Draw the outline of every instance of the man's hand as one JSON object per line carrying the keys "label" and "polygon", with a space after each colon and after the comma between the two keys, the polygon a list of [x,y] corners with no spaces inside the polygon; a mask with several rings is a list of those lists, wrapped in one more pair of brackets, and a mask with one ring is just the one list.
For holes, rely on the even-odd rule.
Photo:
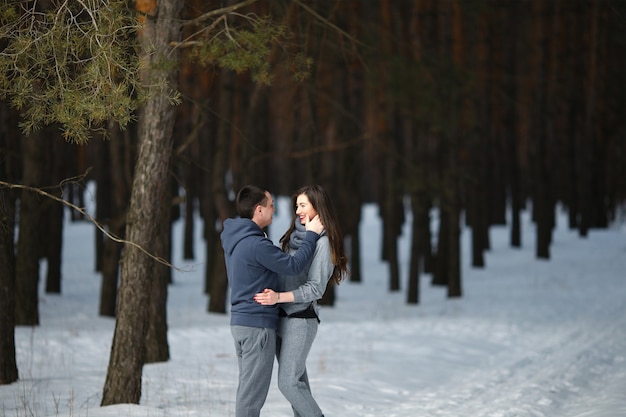
{"label": "man's hand", "polygon": [[319,215],[316,215],[311,221],[308,216],[307,214],[305,224],[305,229],[308,231],[312,231],[318,234],[318,235],[321,234],[324,229],[324,227],[319,218]]}

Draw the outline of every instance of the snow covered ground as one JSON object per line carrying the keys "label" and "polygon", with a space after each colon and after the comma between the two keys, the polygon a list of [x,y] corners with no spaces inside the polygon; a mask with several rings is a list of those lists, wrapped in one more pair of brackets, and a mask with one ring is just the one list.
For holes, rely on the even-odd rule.
{"label": "snow covered ground", "polygon": [[[422,278],[420,305],[405,305],[405,283],[401,292],[388,293],[387,266],[379,260],[381,227],[375,205],[363,208],[363,283],[344,282],[337,289],[336,306],[322,308],[322,321],[308,364],[313,393],[327,417],[514,417],[522,416],[571,417],[626,417],[626,226],[592,231],[586,240],[567,228],[565,217],[561,213],[548,261],[534,259],[534,227],[525,217],[522,249],[509,248],[507,227],[491,229],[492,250],[487,253],[485,269],[470,268],[469,232],[463,230],[463,298],[447,299],[445,288],[431,287],[429,275]],[[203,259],[191,262],[180,260],[181,223],[175,227],[175,264],[187,272],[175,272],[168,303],[170,362],[144,366],[141,405],[100,406],[115,321],[97,316],[100,276],[93,272],[93,225],[73,222],[65,227],[63,295],[40,294],[41,325],[34,328],[20,327],[15,331],[20,381],[0,388],[0,417],[82,416],[87,417],[234,416],[237,368],[227,315],[206,314],[207,299],[202,293]],[[290,406],[277,389],[275,376],[262,415],[268,417],[291,417]],[[288,225],[289,201],[281,198],[270,236],[276,241]],[[409,224],[401,240],[403,274],[407,271]]]}

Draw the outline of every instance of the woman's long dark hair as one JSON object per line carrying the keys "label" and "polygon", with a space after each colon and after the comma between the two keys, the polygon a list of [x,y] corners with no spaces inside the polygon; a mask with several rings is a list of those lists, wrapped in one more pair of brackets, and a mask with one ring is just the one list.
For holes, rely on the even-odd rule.
{"label": "woman's long dark hair", "polygon": [[318,185],[310,185],[300,188],[292,197],[293,218],[290,227],[280,239],[283,251],[288,251],[289,245],[290,237],[295,228],[296,215],[295,211],[297,199],[302,194],[306,195],[309,201],[318,214],[323,225],[330,244],[331,257],[334,268],[330,280],[338,285],[349,273],[347,265],[347,257],[345,253],[343,236],[333,204],[324,188]]}

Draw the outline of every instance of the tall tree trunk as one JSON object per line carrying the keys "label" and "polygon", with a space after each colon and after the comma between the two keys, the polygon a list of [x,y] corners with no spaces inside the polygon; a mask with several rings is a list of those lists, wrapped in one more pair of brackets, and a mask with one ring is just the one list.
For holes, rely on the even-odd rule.
{"label": "tall tree trunk", "polygon": [[[99,315],[106,317],[115,317],[116,313],[118,280],[119,276],[119,264],[121,256],[122,244],[106,237],[103,243],[102,264],[102,268],[101,272],[102,276],[99,306]],[[111,218],[108,224],[108,232],[122,239],[124,238],[124,233],[125,223],[121,217]]]}
{"label": "tall tree trunk", "polygon": [[[365,130],[360,122],[364,115],[364,70],[357,54],[350,55],[351,61],[346,64],[341,59],[344,69],[340,80],[341,88],[341,102],[344,107],[340,112],[338,127],[340,138],[345,141],[350,142],[350,146],[344,148],[340,152],[340,173],[333,193],[336,197],[336,207],[347,243],[346,250],[349,261],[350,275],[349,280],[356,283],[362,281],[360,231],[362,194],[361,181],[363,177],[362,156],[362,140]],[[352,3],[346,16],[348,31],[354,39],[358,39],[361,35],[363,17],[361,8]]]}
{"label": "tall tree trunk", "polygon": [[599,2],[590,2],[590,12],[589,21],[585,28],[587,40],[586,51],[588,60],[585,64],[585,76],[584,107],[582,133],[579,137],[578,148],[578,168],[579,188],[578,192],[579,200],[580,217],[578,230],[581,237],[586,237],[592,224],[592,209],[594,197],[593,185],[595,132],[597,97],[598,49],[599,29]]}
{"label": "tall tree trunk", "polygon": [[[324,37],[315,42],[315,49],[318,56],[315,74],[315,89],[309,89],[308,99],[315,124],[315,145],[325,147],[328,152],[312,158],[316,163],[317,175],[313,174],[311,181],[320,184],[325,188],[336,207],[338,203],[338,196],[345,193],[339,190],[338,184],[348,189],[350,185],[346,183],[347,177],[344,173],[345,166],[339,146],[344,137],[339,134],[341,128],[343,111],[342,104],[345,94],[346,78],[344,65],[335,60],[333,52],[328,48],[324,48]],[[336,296],[335,284],[329,280],[319,304],[330,306],[334,305]],[[327,95],[337,97],[337,101],[327,101]],[[315,90],[320,90],[322,94],[314,94]],[[340,225],[343,216],[338,215]]]}
{"label": "tall tree trunk", "polygon": [[[431,198],[429,188],[431,164],[431,156],[429,152],[429,141],[431,137],[427,128],[412,118],[427,110],[420,90],[411,94],[409,103],[412,111],[409,115],[411,121],[409,131],[406,135],[406,144],[405,156],[408,160],[407,186],[413,213],[412,239],[410,255],[409,276],[409,284],[407,299],[409,303],[419,303],[420,273],[433,273],[435,262],[433,256],[431,240],[430,220]],[[422,57],[429,54],[428,43],[432,41],[432,34],[429,29],[433,27],[435,16],[433,3],[415,0],[407,12],[409,26],[407,35],[410,40],[406,54],[408,62],[412,63],[414,67],[425,68],[427,65]]]}
{"label": "tall tree trunk", "polygon": [[[234,86],[235,78],[233,72],[225,70],[221,72],[218,110],[220,115],[212,167],[211,188],[211,193],[218,217],[221,223],[233,215],[232,206],[228,199],[225,181],[230,152],[231,136],[231,125],[234,112],[233,104],[234,100]],[[208,311],[213,312],[225,313],[226,309],[228,284],[225,265],[223,261],[223,248],[217,243],[214,247],[215,253],[214,257],[215,261],[210,265],[212,273],[209,290]]]}
{"label": "tall tree trunk", "polygon": [[610,125],[609,108],[614,106],[608,104],[604,97],[608,96],[606,88],[612,88],[612,83],[608,82],[607,59],[608,47],[606,46],[609,42],[608,36],[609,14],[615,14],[604,5],[593,4],[599,9],[594,11],[594,18],[592,25],[596,28],[595,33],[592,37],[592,42],[589,53],[595,54],[594,65],[590,75],[594,80],[589,87],[593,92],[588,94],[588,100],[593,100],[591,123],[593,130],[591,136],[594,152],[594,179],[593,214],[592,227],[607,228],[610,222],[609,215],[611,209],[609,205],[610,198],[607,183],[607,168],[609,159],[607,155],[608,130],[604,126]]}
{"label": "tall tree trunk", "polygon": [[[400,272],[397,242],[403,220],[402,192],[401,183],[399,179],[398,162],[400,151],[398,144],[400,131],[398,114],[392,96],[390,63],[384,59],[378,65],[378,83],[375,87],[375,105],[374,111],[378,114],[376,118],[375,132],[377,157],[379,165],[380,180],[377,185],[377,199],[381,214],[383,226],[382,249],[381,258],[387,262],[389,275],[388,290],[393,291],[400,291]],[[391,56],[395,53],[393,40],[396,35],[396,17],[393,2],[386,0],[379,3],[380,20],[382,25],[380,43],[379,47],[383,56]]]}
{"label": "tall tree trunk", "polygon": [[460,204],[457,196],[452,196],[452,200],[448,202],[449,218],[449,226],[447,239],[449,240],[449,245],[448,249],[449,253],[448,272],[449,276],[447,297],[462,297],[461,267],[460,220]]}
{"label": "tall tree trunk", "polygon": [[[0,300],[3,300],[0,304],[0,385],[9,384],[18,379],[18,370],[16,362],[15,337],[15,280],[14,233],[15,221],[13,217],[15,199],[13,191],[0,187]],[[4,176],[4,171],[0,175]]]}
{"label": "tall tree trunk", "polygon": [[[452,123],[450,135],[447,139],[449,148],[444,163],[445,172],[443,182],[444,189],[442,198],[444,202],[443,206],[447,213],[448,226],[446,238],[449,242],[448,248],[448,259],[446,263],[448,267],[448,297],[462,297],[461,268],[460,220],[462,208],[461,203],[461,190],[460,183],[462,176],[463,167],[460,160],[460,155],[462,151],[461,138],[467,133],[462,130],[465,126],[458,123]],[[463,53],[466,46],[463,35],[462,12],[459,1],[455,0],[451,6],[451,28],[452,42],[451,49],[453,62],[458,68],[464,65]],[[450,116],[453,120],[455,117],[462,118],[463,104],[461,100],[457,100],[456,92],[451,94],[450,107]]]}
{"label": "tall tree trunk", "polygon": [[[515,24],[518,31],[515,44],[515,75],[515,102],[519,103],[514,107],[515,129],[516,142],[513,151],[517,156],[519,179],[515,184],[519,187],[519,196],[520,207],[524,205],[526,199],[531,199],[533,195],[533,160],[530,150],[532,146],[534,134],[533,127],[533,110],[535,106],[533,94],[539,88],[536,84],[536,69],[533,65],[535,50],[533,46],[532,33],[535,19],[531,9],[515,2],[514,7]],[[532,209],[534,214],[534,205]]]}
{"label": "tall tree trunk", "polygon": [[532,130],[534,134],[532,139],[531,158],[533,169],[533,176],[534,198],[533,212],[536,223],[536,258],[549,259],[552,228],[553,206],[551,192],[551,179],[548,166],[549,162],[547,128],[548,122],[544,119],[548,118],[552,119],[551,114],[547,112],[545,84],[547,80],[547,58],[550,45],[546,42],[548,17],[546,13],[549,8],[540,0],[533,0],[532,4],[534,16],[532,34],[534,48],[531,53],[533,74],[537,77],[536,81],[537,87],[534,91],[532,118]]}
{"label": "tall tree trunk", "polygon": [[[111,123],[108,128],[110,139],[106,142],[102,142],[97,145],[105,148],[99,151],[106,163],[102,165],[97,163],[96,167],[97,187],[97,199],[100,203],[98,212],[103,213],[103,218],[99,218],[107,228],[108,232],[120,239],[125,238],[126,216],[132,180],[133,147],[129,144],[135,141],[135,127],[123,131],[115,124]],[[117,294],[122,244],[117,241],[103,236],[101,267],[102,280],[101,285],[99,314],[103,316],[116,317]]]}
{"label": "tall tree trunk", "polygon": [[[152,276],[156,261],[134,245],[126,244],[123,254],[116,323],[107,375],[103,391],[102,405],[125,403],[139,403],[141,395],[142,369],[145,359],[145,351]],[[172,133],[176,110],[171,104],[168,92],[152,91],[139,117],[139,149],[132,190],[130,207],[128,215],[126,236],[129,241],[142,246],[148,253],[155,253],[155,243],[161,228],[170,226],[156,224],[161,218],[160,212],[163,196],[169,191],[168,170],[172,147]],[[156,85],[165,81],[170,88],[176,88],[178,61],[178,52],[171,49],[170,42],[178,41],[181,27],[174,22],[180,22],[183,0],[165,0],[158,2],[152,0],[136,4],[143,22],[141,37],[143,49],[141,58],[146,62],[144,81],[147,85]],[[171,64],[164,65],[164,60]]]}
{"label": "tall tree trunk", "polygon": [[423,222],[424,218],[428,219],[428,201],[426,193],[418,191],[410,195],[413,218],[410,249],[410,258],[407,293],[407,303],[412,304],[418,304],[420,299],[420,276],[424,268],[424,264],[430,250],[430,244],[426,245],[426,241],[425,237],[430,240],[429,222]]}
{"label": "tall tree trunk", "polygon": [[488,232],[487,184],[485,183],[489,180],[485,164],[485,148],[484,144],[485,138],[469,138],[473,142],[469,146],[469,169],[471,177],[466,181],[467,221],[471,229],[472,266],[476,268],[481,268],[485,267],[485,258],[484,253],[488,246],[486,239]]}
{"label": "tall tree trunk", "polygon": [[[188,162],[184,167],[185,194],[184,207],[185,211],[184,215],[183,244],[183,259],[187,260],[191,260],[195,259],[194,235],[195,231],[195,216],[196,202],[198,198],[198,178],[201,174],[193,162],[192,155],[197,152],[198,148],[198,137],[184,153]],[[193,109],[197,113],[197,107]]]}
{"label": "tall tree trunk", "polygon": [[467,164],[468,173],[466,182],[466,212],[469,225],[471,229],[472,253],[472,266],[478,268],[485,268],[485,251],[490,248],[489,233],[495,190],[497,176],[493,175],[494,161],[502,157],[497,154],[496,141],[494,135],[494,122],[492,113],[494,106],[490,92],[491,82],[495,77],[492,73],[493,69],[492,55],[489,51],[490,31],[489,21],[484,14],[476,20],[473,36],[467,35],[472,40],[468,43],[467,52],[462,56],[467,66],[474,69],[476,84],[475,90],[471,91],[471,98],[462,102],[462,111],[461,130],[465,139],[468,157]]}
{"label": "tall tree trunk", "polygon": [[431,284],[437,286],[447,286],[449,281],[449,271],[448,266],[450,242],[448,238],[449,234],[448,230],[450,226],[449,213],[442,204],[439,207],[439,228],[437,234],[437,249],[435,258],[435,262]]}
{"label": "tall tree trunk", "polygon": [[[45,220],[47,223],[46,227],[48,235],[45,240],[46,244],[45,251],[45,256],[47,260],[47,270],[45,288],[46,293],[60,294],[62,286],[62,258],[63,236],[64,208],[65,207],[62,203],[55,201],[50,201],[51,204],[47,205]],[[55,196],[62,198],[60,193]]]}
{"label": "tall tree trunk", "polygon": [[420,245],[423,251],[423,264],[422,272],[427,273],[433,273],[435,262],[432,244],[431,219],[431,215],[432,203],[430,194],[428,192],[424,192],[422,197],[425,201],[420,204],[424,205],[423,209],[416,219],[420,225],[419,228],[421,232],[420,235],[421,245]]}
{"label": "tall tree trunk", "polygon": [[519,136],[516,128],[519,122],[513,103],[518,93],[517,86],[515,80],[519,71],[518,43],[520,42],[520,30],[518,20],[515,16],[519,16],[518,9],[521,5],[517,3],[511,7],[504,10],[501,19],[503,30],[503,37],[512,39],[511,46],[504,51],[503,70],[507,75],[503,76],[503,88],[506,96],[514,100],[505,100],[503,104],[502,118],[503,132],[502,131],[505,151],[505,160],[508,167],[507,173],[509,188],[510,210],[511,225],[510,234],[510,247],[520,248],[522,243],[521,212],[523,207],[521,186],[519,152]]}
{"label": "tall tree trunk", "polygon": [[[385,191],[383,194],[382,210],[383,228],[383,259],[388,263],[389,279],[388,289],[391,291],[400,291],[400,273],[398,245],[398,239],[403,219],[403,206],[401,202],[397,201],[398,196],[394,186],[388,183]],[[389,176],[389,181],[396,176]],[[395,166],[394,164],[386,164],[386,167],[390,165]]]}
{"label": "tall tree trunk", "polygon": [[[18,379],[18,373],[15,344],[15,327],[16,323],[15,310],[16,285],[15,278],[15,249],[16,203],[17,195],[16,191],[0,186],[0,385],[9,384]],[[0,103],[0,179],[13,183],[20,174],[18,167],[19,163],[17,158],[18,153],[19,136],[15,114],[4,103]]]}
{"label": "tall tree trunk", "polygon": [[509,167],[510,179],[510,203],[511,220],[510,243],[511,247],[520,248],[522,245],[521,213],[523,206],[521,199],[520,180],[518,157],[517,143],[511,131],[511,136],[507,141],[509,159],[510,163]]}
{"label": "tall tree trunk", "polygon": [[[107,227],[112,231],[111,223],[115,222],[115,216],[114,209],[115,205],[114,198],[114,193],[119,192],[113,179],[115,167],[112,166],[112,154],[121,134],[111,123],[108,127],[108,132],[111,136],[109,141],[99,140],[89,146],[97,156],[93,158],[93,177],[95,181],[95,217],[98,223]],[[100,271],[104,273],[105,269],[111,270],[110,266],[104,265],[105,260],[110,259],[110,251],[108,239],[100,228],[94,225],[95,247],[95,271]]]}
{"label": "tall tree trunk", "polygon": [[[30,190],[22,190],[20,199],[19,232],[17,247],[16,270],[16,325],[39,325],[38,298],[38,289],[40,268],[39,263],[41,252],[39,233],[40,222],[42,211],[42,197]],[[43,141],[48,139],[46,135],[47,128],[23,139],[23,185],[33,187],[42,186],[41,171],[44,164],[45,155]]]}
{"label": "tall tree trunk", "polygon": [[[160,263],[153,266],[149,312],[149,321],[146,339],[146,363],[164,362],[168,360],[170,355],[167,339],[167,302],[168,286],[171,281],[171,268],[164,264]],[[171,262],[171,239],[172,187],[168,187],[162,198],[161,207],[158,223],[160,226],[155,245],[155,254],[166,261]],[[168,182],[172,183],[171,176]]]}
{"label": "tall tree trunk", "polygon": [[[70,146],[67,151],[71,157],[67,158],[75,164],[70,164],[77,174],[84,174],[86,170],[85,162],[86,156],[86,146]],[[80,207],[85,207],[83,185],[79,182],[69,183],[67,187],[67,200],[71,203]],[[84,220],[85,216],[78,211],[73,209],[69,211],[71,222],[80,220]]]}
{"label": "tall tree trunk", "polygon": [[[47,272],[45,289],[46,293],[61,294],[62,266],[62,259],[64,212],[65,207],[62,203],[52,200],[50,200],[45,203],[46,208],[45,213],[46,218],[42,228],[47,230],[45,239],[46,245],[44,249],[47,262]],[[67,144],[60,136],[57,138],[52,138],[49,144],[49,157],[47,161],[50,185],[56,185],[59,187],[53,191],[57,197],[62,198],[64,191],[61,187],[61,182],[64,178],[64,167],[68,165],[65,151],[67,146],[74,146]]]}
{"label": "tall tree trunk", "polygon": [[[212,279],[213,267],[213,263],[221,261],[220,259],[216,259],[217,253],[216,247],[216,242],[219,243],[219,234],[216,229],[217,219],[216,209],[213,201],[211,189],[211,174],[209,169],[201,170],[201,175],[199,189],[199,208],[200,214],[203,220],[203,236],[205,243],[205,263],[203,292],[209,296]],[[206,161],[206,166],[211,166],[213,155],[212,146],[213,144],[210,137],[202,137],[200,141],[200,154],[201,161]]]}

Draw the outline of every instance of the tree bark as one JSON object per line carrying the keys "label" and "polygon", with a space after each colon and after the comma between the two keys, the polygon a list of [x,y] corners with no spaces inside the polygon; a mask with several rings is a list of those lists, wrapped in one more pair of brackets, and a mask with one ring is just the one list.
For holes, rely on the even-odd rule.
{"label": "tree bark", "polygon": [[503,76],[503,88],[507,97],[511,97],[514,99],[504,101],[502,115],[504,150],[508,168],[507,172],[509,192],[511,225],[510,234],[510,246],[516,248],[521,247],[522,241],[521,212],[523,208],[519,152],[520,140],[518,132],[519,119],[516,114],[516,109],[512,102],[518,97],[518,85],[514,81],[520,73],[519,43],[521,30],[519,22],[514,16],[519,16],[520,3],[516,3],[511,8],[507,8],[502,18],[502,25],[504,29],[504,36],[513,40],[505,52],[503,67],[505,74],[510,74],[514,76]]}
{"label": "tree bark", "polygon": [[447,296],[451,298],[456,297],[462,297],[461,266],[461,253],[460,236],[461,232],[460,227],[460,205],[458,201],[452,200],[449,206],[449,212],[448,216],[449,220],[449,226],[447,239],[449,240],[448,255],[449,253],[448,272],[448,291]]}
{"label": "tree bark", "polygon": [[15,221],[13,217],[15,198],[12,190],[0,188],[0,299],[3,303],[0,303],[0,385],[9,384],[18,379],[18,370],[16,362],[15,337],[15,280],[14,233]]}
{"label": "tree bark", "polygon": [[[183,236],[183,259],[187,260],[191,260],[195,259],[194,237],[196,216],[195,218],[196,203],[198,196],[198,178],[200,174],[196,166],[191,161],[184,168],[185,188],[184,211],[185,209]],[[189,151],[186,153],[188,160],[193,161],[192,157],[193,153]],[[197,151],[198,141],[195,139],[193,146]]]}
{"label": "tree bark", "polygon": [[[110,136],[109,142],[102,142],[97,145],[105,148],[100,151],[107,163],[96,170],[97,184],[97,198],[100,203],[98,212],[103,214],[100,220],[111,234],[121,239],[125,238],[126,216],[132,181],[132,174],[133,148],[130,144],[135,140],[134,134],[135,130],[134,126],[124,131],[120,130],[118,126],[112,123],[108,128]],[[115,317],[116,311],[120,262],[123,245],[118,241],[102,236],[101,272],[102,276],[99,314],[102,316]]]}
{"label": "tree bark", "polygon": [[[222,71],[220,79],[219,103],[218,107],[220,116],[218,124],[217,136],[213,158],[211,182],[211,193],[218,218],[221,223],[233,215],[232,205],[228,200],[225,182],[225,178],[228,168],[231,132],[230,127],[234,112],[234,86],[235,78],[232,71]],[[211,280],[209,290],[209,297],[207,311],[212,312],[225,313],[226,309],[228,284],[222,246],[217,241],[214,247],[215,253],[215,262],[206,266],[212,268]],[[220,238],[216,233],[216,239]]]}
{"label": "tree bark", "polygon": [[[388,183],[385,191],[383,195],[384,197],[382,213],[383,225],[383,258],[388,264],[389,278],[388,291],[400,291],[400,272],[398,246],[398,239],[403,219],[403,206],[398,200],[397,191],[393,190],[393,184]],[[387,177],[390,179],[396,177]]]}
{"label": "tree bark", "polygon": [[448,261],[450,249],[449,250],[450,243],[448,237],[449,235],[448,230],[450,226],[448,211],[440,205],[439,210],[439,228],[437,234],[437,249],[435,257],[435,262],[431,284],[438,286],[447,286],[449,281]]}
{"label": "tree bark", "polygon": [[531,53],[533,74],[537,77],[535,81],[537,86],[534,91],[532,118],[532,130],[534,134],[532,139],[531,156],[533,171],[533,185],[534,189],[533,208],[534,217],[536,221],[536,257],[542,259],[549,259],[552,230],[553,206],[551,192],[551,179],[549,165],[548,141],[547,118],[551,119],[551,114],[547,112],[546,99],[547,92],[542,88],[547,81],[547,59],[549,51],[549,45],[546,38],[548,30],[547,22],[548,18],[547,13],[548,7],[540,0],[533,0],[532,4],[534,16],[532,31],[532,36],[534,48]]}
{"label": "tree bark", "polygon": [[425,236],[430,240],[430,232],[428,228],[428,223],[423,221],[424,217],[428,218],[428,206],[426,193],[415,192],[410,195],[413,219],[411,235],[410,254],[407,295],[407,304],[418,304],[420,299],[420,278],[427,255],[427,251],[430,251],[430,245],[425,246]]}
{"label": "tree bark", "polygon": [[[16,191],[0,187],[0,385],[9,384],[17,380],[19,375],[16,358],[15,339],[16,312],[15,251],[16,203],[17,195]],[[18,132],[15,114],[4,103],[0,103],[0,179],[13,182],[19,177],[18,140],[20,136]]]}
{"label": "tree bark", "polygon": [[[461,270],[460,220],[462,208],[460,183],[464,169],[459,158],[463,149],[461,137],[467,133],[463,131],[462,119],[463,115],[462,98],[457,102],[456,93],[452,93],[450,104],[450,112],[451,118],[457,118],[457,122],[452,124],[448,141],[449,148],[444,161],[445,174],[443,180],[443,208],[447,213],[448,226],[446,238],[449,242],[447,254],[449,258],[446,263],[448,268],[448,297],[462,297]],[[461,9],[459,1],[454,1],[450,11],[452,12],[451,27],[452,43],[451,48],[452,58],[456,66],[461,67],[464,61],[463,55],[466,45],[464,41]]]}
{"label": "tree bark", "polygon": [[[61,203],[53,200],[49,200],[44,203],[45,207],[45,224],[42,224],[42,228],[46,230],[44,254],[47,260],[47,272],[45,289],[46,293],[51,293],[60,294],[62,286],[62,259],[63,237],[64,211],[65,206]],[[60,184],[65,176],[64,168],[67,164],[65,149],[68,145],[58,134],[58,137],[49,138],[51,143],[47,144],[50,158],[47,161],[50,185],[58,185],[59,188],[50,191],[60,198],[63,197],[64,190],[60,188]]]}
{"label": "tree bark", "polygon": [[[119,273],[119,264],[121,256],[122,244],[107,238],[103,241],[102,268],[101,272],[102,276],[99,306],[99,315],[106,317],[116,317],[117,294]],[[108,231],[121,239],[124,239],[124,226],[125,224],[120,217],[111,219],[108,223]]]}
{"label": "tree bark", "polygon": [[[116,322],[109,365],[103,392],[102,405],[125,403],[139,403],[141,396],[142,370],[144,363],[152,275],[156,261],[134,245],[126,244],[123,255]],[[169,227],[169,221],[167,225],[158,224],[163,196],[169,191],[168,170],[172,147],[172,133],[176,110],[171,104],[166,91],[152,91],[139,117],[139,149],[131,196],[126,235],[129,241],[142,246],[148,253],[155,253],[155,242],[162,227]],[[181,27],[173,22],[180,22],[183,0],[165,0],[158,2],[151,0],[137,5],[143,25],[140,37],[143,46],[142,59],[147,62],[144,77],[145,85],[157,85],[158,81],[165,81],[170,88],[176,88],[178,61],[178,52],[170,48],[170,42],[179,40]],[[164,60],[172,65],[163,65]]]}
{"label": "tree bark", "polygon": [[[155,265],[152,277],[149,313],[149,322],[146,340],[146,354],[145,363],[163,362],[168,360],[170,356],[167,338],[167,304],[168,286],[171,281],[171,267],[160,263]],[[156,238],[155,249],[155,254],[168,262],[171,261],[171,240],[172,186],[166,188],[167,190],[161,201],[160,219],[158,220],[159,228],[159,233]]]}
{"label": "tree bark", "polygon": [[[95,190],[95,217],[98,223],[109,228],[109,231],[113,232],[111,223],[115,222],[113,195],[117,190],[113,180],[113,170],[111,153],[118,138],[119,134],[109,126],[108,131],[111,136],[109,141],[100,140],[92,145],[93,153],[98,155],[93,160],[93,177],[96,185]],[[110,243],[102,230],[94,224],[95,250],[95,271],[103,273],[103,281],[105,276],[105,269],[110,271],[111,267],[104,264],[110,257]],[[117,281],[117,262],[115,269]],[[105,282],[103,282],[103,289],[105,289]],[[105,292],[101,291],[101,298]],[[101,304],[101,315],[102,313],[102,302]],[[115,282],[115,289],[118,287]],[[113,312],[110,316],[115,316]]]}
{"label": "tree bark", "polygon": [[[41,248],[39,236],[40,232],[40,222],[42,211],[42,197],[30,190],[22,190],[20,198],[19,231],[17,247],[16,270],[16,325],[39,325],[38,298],[38,289],[40,268],[39,263],[41,252]],[[23,184],[32,187],[41,187],[41,169],[44,165],[45,151],[41,140],[46,140],[45,129],[22,139],[23,159]]]}
{"label": "tree bark", "polygon": [[597,93],[599,59],[598,61],[600,32],[599,21],[600,15],[598,2],[590,2],[590,14],[586,32],[586,49],[588,53],[588,61],[584,63],[585,67],[583,121],[582,130],[578,143],[578,170],[579,186],[578,191],[580,216],[578,228],[579,236],[588,237],[589,229],[593,226],[594,182],[593,174],[596,168],[594,161],[594,150],[596,146],[596,121]]}

